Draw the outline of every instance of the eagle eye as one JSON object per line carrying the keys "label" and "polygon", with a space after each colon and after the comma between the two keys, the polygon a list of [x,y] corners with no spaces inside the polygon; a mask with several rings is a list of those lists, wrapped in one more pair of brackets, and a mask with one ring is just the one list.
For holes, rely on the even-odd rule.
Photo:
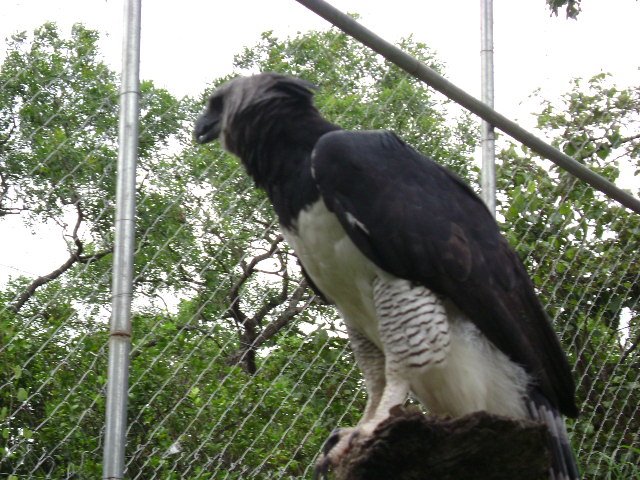
{"label": "eagle eye", "polygon": [[209,109],[212,111],[221,111],[223,106],[223,101],[222,96],[218,95],[214,96],[212,96],[209,101]]}

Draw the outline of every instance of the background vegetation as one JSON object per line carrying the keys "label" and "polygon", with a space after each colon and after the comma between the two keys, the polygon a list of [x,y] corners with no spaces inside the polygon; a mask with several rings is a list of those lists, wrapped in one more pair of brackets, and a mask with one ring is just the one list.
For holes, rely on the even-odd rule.
{"label": "background vegetation", "polygon": [[[255,191],[236,160],[223,153],[217,144],[201,147],[191,145],[191,126],[209,90],[229,77],[216,80],[200,98],[178,98],[146,81],[142,83],[133,351],[131,359],[127,472],[128,478],[299,478],[307,475],[324,439],[335,426],[355,424],[366,397],[335,313],[307,290],[295,259],[281,237],[265,196]],[[104,403],[117,134],[117,79],[97,51],[98,34],[77,24],[68,39],[52,24],[45,24],[33,33],[14,36],[0,74],[0,232],[11,235],[3,221],[13,216],[32,229],[54,221],[67,240],[68,260],[37,278],[16,277],[0,288],[0,474],[13,478],[97,478],[101,473]],[[635,478],[640,461],[639,286],[640,219],[518,145],[503,141],[500,153],[498,219],[527,265],[575,367],[582,416],[570,428],[586,478]],[[268,70],[301,76],[320,86],[315,103],[328,118],[348,129],[392,128],[421,151],[458,172],[476,187],[478,173],[472,158],[477,144],[476,120],[339,32],[331,30],[312,32],[283,40],[265,32],[258,43],[238,54],[232,75]],[[537,126],[566,152],[611,179],[638,175],[640,147],[640,90],[618,88],[603,74],[575,82],[559,103],[541,100]],[[402,46],[437,70],[443,68],[426,46],[407,39]]]}

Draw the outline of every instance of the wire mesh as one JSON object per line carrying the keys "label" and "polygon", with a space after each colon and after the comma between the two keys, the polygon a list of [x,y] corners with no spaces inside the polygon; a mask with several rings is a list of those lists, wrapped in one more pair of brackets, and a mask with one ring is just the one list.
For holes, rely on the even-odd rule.
{"label": "wire mesh", "polygon": [[[190,130],[207,92],[224,79],[217,79],[197,98],[179,98],[147,81],[142,83],[133,345],[131,353],[126,469],[127,478],[306,478],[327,434],[338,425],[355,425],[367,399],[336,312],[307,289],[295,257],[282,238],[265,196],[255,190],[237,162],[217,146],[193,147]],[[3,238],[38,232],[42,225],[55,224],[68,245],[59,262],[33,276],[11,274],[0,288],[0,475],[11,478],[95,478],[101,474],[111,263],[117,124],[117,76],[97,51],[98,34],[78,25],[70,33],[46,24],[35,33],[8,40],[0,74],[0,213]],[[507,237],[522,256],[573,363],[582,416],[568,427],[586,478],[634,478],[638,473],[640,420],[638,251],[640,219],[519,145],[499,137],[497,215]],[[348,129],[394,129],[409,143],[478,185],[476,162],[479,123],[472,116],[334,29],[280,38],[268,33],[237,56],[231,75],[269,70],[301,76],[319,85],[317,104],[326,117]],[[640,98],[636,89],[616,89],[613,80],[602,75],[574,84],[558,102],[540,101],[539,130],[569,154],[612,180],[623,179],[637,191]],[[439,71],[444,69],[433,53],[409,38],[401,46]],[[8,219],[18,218],[26,233],[6,232]]]}

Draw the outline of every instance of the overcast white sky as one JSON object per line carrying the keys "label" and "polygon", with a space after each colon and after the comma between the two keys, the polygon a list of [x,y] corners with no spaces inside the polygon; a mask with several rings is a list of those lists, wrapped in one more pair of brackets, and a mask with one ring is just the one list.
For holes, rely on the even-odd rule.
{"label": "overcast white sky", "polygon": [[[620,86],[640,85],[640,3],[636,0],[583,0],[583,12],[577,21],[549,16],[544,0],[494,0],[495,86],[496,109],[512,118],[526,120],[531,106],[519,105],[539,86],[544,97],[551,98],[566,90],[570,79],[578,76],[587,77],[602,71],[610,72]],[[179,95],[200,93],[208,82],[231,71],[233,54],[257,41],[261,32],[271,30],[281,36],[307,30],[327,28],[328,24],[293,0],[180,0],[143,0],[142,19],[141,76]],[[389,2],[366,0],[329,0],[333,5],[346,12],[358,13],[363,24],[387,40],[394,41],[410,34],[434,49],[446,66],[447,78],[476,97],[480,94],[480,0],[394,0]],[[46,21],[56,21],[67,33],[73,23],[80,22],[103,33],[102,50],[108,61],[115,69],[119,69],[121,48],[122,0],[2,0],[0,20],[0,59],[4,50],[4,39],[16,31],[30,30]],[[59,233],[51,234],[40,231],[21,242],[21,250],[0,248],[0,282],[19,270],[34,275],[47,273],[64,261],[64,251],[57,253],[63,244]],[[0,222],[0,236],[3,244],[11,236],[12,222]]]}
{"label": "overcast white sky", "polygon": [[[496,105],[510,111],[535,88],[561,91],[571,77],[592,75],[602,70],[611,72],[626,84],[637,82],[639,76],[640,58],[637,53],[640,42],[640,5],[637,0],[583,0],[583,12],[577,21],[550,16],[543,0],[494,0],[495,27]],[[142,0],[142,77],[152,79],[177,94],[198,93],[209,80],[230,72],[232,57],[244,46],[254,44],[261,32],[268,30],[284,35],[315,28],[325,28],[328,24],[293,0],[236,0],[232,1],[174,0]],[[479,16],[480,0],[394,0],[389,2],[365,0],[332,0],[332,4],[343,11],[360,13],[362,23],[385,38],[393,41],[410,34],[434,48],[447,66],[448,78],[474,95],[479,93]],[[122,0],[4,0],[0,20],[0,40],[18,30],[29,30],[48,20],[56,21],[68,31],[72,24],[79,21],[104,33],[103,52],[115,68],[119,68]]]}

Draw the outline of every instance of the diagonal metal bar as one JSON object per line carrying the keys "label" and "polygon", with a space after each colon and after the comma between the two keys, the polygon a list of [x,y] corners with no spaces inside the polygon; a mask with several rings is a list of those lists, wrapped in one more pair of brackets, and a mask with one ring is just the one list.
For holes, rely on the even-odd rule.
{"label": "diagonal metal bar", "polygon": [[622,190],[606,179],[531,133],[495,110],[458,87],[418,60],[380,37],[350,17],[323,0],[295,0],[407,72],[445,95],[492,125],[530,148],[534,151],[636,213],[640,214],[640,200]]}

